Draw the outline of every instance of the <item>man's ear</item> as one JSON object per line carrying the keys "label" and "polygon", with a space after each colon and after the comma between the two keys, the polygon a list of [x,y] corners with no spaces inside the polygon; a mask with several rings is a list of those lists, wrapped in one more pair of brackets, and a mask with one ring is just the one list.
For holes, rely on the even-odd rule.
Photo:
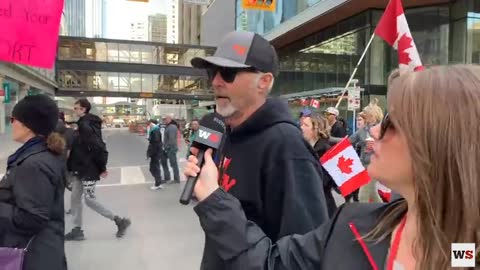
{"label": "man's ear", "polygon": [[270,91],[273,83],[274,78],[272,74],[273,73],[263,73],[265,74],[261,74],[260,78],[259,78],[257,87],[262,90],[262,92],[266,93],[267,95]]}

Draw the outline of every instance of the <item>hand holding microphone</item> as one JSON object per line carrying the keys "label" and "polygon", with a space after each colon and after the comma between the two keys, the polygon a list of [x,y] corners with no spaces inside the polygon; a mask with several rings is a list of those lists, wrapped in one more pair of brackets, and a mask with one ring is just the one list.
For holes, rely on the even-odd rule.
{"label": "hand holding microphone", "polygon": [[218,182],[218,170],[213,160],[212,156],[213,150],[209,148],[204,154],[204,164],[201,169],[196,156],[198,153],[198,149],[192,147],[191,151],[192,155],[188,159],[187,163],[184,170],[184,174],[188,177],[197,177],[197,181],[194,188],[194,193],[197,199],[201,201],[208,197],[211,194],[219,187]]}
{"label": "hand holding microphone", "polygon": [[[194,156],[189,157],[189,161],[186,167],[185,172],[187,179],[185,186],[180,198],[180,203],[185,205],[189,204],[194,190],[197,191],[196,186],[200,171],[203,166],[204,162],[207,162],[205,167],[212,171],[212,163],[216,171],[217,169],[212,159],[213,151],[219,148],[221,144],[223,135],[225,131],[225,125],[220,116],[215,113],[211,113],[204,116],[199,123],[200,125],[198,132],[192,144],[192,153]],[[202,188],[201,188],[203,184],[200,184],[199,194],[203,195]],[[209,180],[212,173],[205,177]],[[196,193],[198,200],[200,195]],[[216,177],[213,181],[217,181]],[[207,158],[209,160],[203,160]]]}

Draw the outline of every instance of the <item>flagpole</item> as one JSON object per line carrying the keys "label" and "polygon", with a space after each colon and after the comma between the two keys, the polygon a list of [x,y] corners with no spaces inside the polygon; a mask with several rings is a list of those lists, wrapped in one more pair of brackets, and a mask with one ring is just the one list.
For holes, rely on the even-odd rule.
{"label": "flagpole", "polygon": [[366,47],[361,56],[358,62],[349,79],[337,103],[335,107],[336,108],[338,109],[339,106],[348,88],[356,73],[358,68],[362,61],[374,38],[375,34],[376,33],[373,33],[369,41],[366,46]]}

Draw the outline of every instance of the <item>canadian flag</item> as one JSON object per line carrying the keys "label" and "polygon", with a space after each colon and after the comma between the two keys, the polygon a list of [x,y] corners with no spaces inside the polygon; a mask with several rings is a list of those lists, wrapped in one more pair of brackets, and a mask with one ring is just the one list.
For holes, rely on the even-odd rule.
{"label": "canadian flag", "polygon": [[383,39],[395,49],[398,51],[399,68],[401,73],[412,70],[415,71],[424,70],[416,47],[411,34],[404,12],[401,0],[390,0],[390,1],[375,30],[375,34]]}
{"label": "canadian flag", "polygon": [[302,98],[301,101],[301,105],[304,106],[308,106],[308,100],[304,98]]}
{"label": "canadian flag", "polygon": [[379,195],[382,199],[385,202],[389,202],[391,199],[391,189],[390,189],[377,181],[376,184],[377,191]]}
{"label": "canadian flag", "polygon": [[314,99],[312,99],[310,103],[310,106],[314,108],[319,108],[320,104],[320,102],[318,100]]}
{"label": "canadian flag", "polygon": [[326,152],[320,159],[321,164],[329,173],[339,188],[344,197],[366,184],[371,180],[366,170],[362,164],[359,157],[348,138],[345,138],[338,143]]}

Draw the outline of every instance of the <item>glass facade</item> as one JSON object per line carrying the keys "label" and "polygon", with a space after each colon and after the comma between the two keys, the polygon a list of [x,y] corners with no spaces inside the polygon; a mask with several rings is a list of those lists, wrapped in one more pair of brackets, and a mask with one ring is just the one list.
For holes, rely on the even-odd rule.
{"label": "glass facade", "polygon": [[189,46],[185,46],[169,44],[147,44],[127,42],[100,42],[93,39],[74,39],[66,37],[62,37],[59,42],[58,57],[59,60],[93,61],[106,62],[132,63],[145,64],[159,64],[172,65],[191,66],[190,61],[193,58],[199,56],[213,55],[215,48],[211,47]]}
{"label": "glass facade", "polygon": [[66,23],[66,27],[65,32],[70,36],[77,36],[81,37],[85,36],[86,32],[86,26],[85,28],[86,18],[85,16],[86,12],[86,5],[85,0],[66,0],[64,3],[64,11]]}
{"label": "glass facade", "polygon": [[[339,92],[344,88],[358,61],[384,10],[371,9],[341,21],[334,25],[278,49],[281,72],[275,83],[272,94],[281,95],[295,101],[299,96],[319,98],[321,105],[321,109],[330,106],[335,106]],[[405,9],[405,15],[424,66],[462,63],[480,63],[480,0],[458,0],[451,3]],[[397,52],[381,39],[375,37],[355,76],[360,86],[365,89],[362,95],[362,108],[373,98],[377,98],[385,108],[386,85],[389,72],[398,67]],[[238,3],[237,10],[237,29],[252,31],[263,34],[269,31],[274,27],[309,7],[308,1],[280,1],[275,13],[242,10]],[[343,116],[351,121],[352,115],[346,112],[346,100],[339,105]],[[301,108],[294,102],[292,106],[294,113]],[[321,1],[309,1],[312,5]]]}
{"label": "glass facade", "polygon": [[[278,50],[281,72],[274,89],[275,94],[282,95],[321,89],[344,87],[355,67],[384,10],[375,10],[371,9],[344,20],[326,29],[306,37]],[[436,5],[425,7],[405,9],[406,17],[422,61],[425,66],[458,63],[480,63],[480,2],[473,0],[458,0],[448,5]],[[386,81],[390,72],[398,66],[397,52],[381,39],[375,36],[372,44],[359,68],[355,77],[369,95],[386,95]],[[241,10],[240,1],[237,1],[237,29],[241,29],[265,33],[267,22],[264,17],[269,15],[265,12],[260,12],[262,17],[248,17],[249,11]],[[273,27],[286,20],[290,11],[295,15],[320,1],[291,1],[289,5],[296,5],[296,9],[284,4],[288,1],[280,1],[276,12],[282,15],[272,25]],[[272,12],[271,16],[277,16]]]}
{"label": "glass facade", "polygon": [[202,77],[161,75],[151,74],[129,73],[107,72],[86,71],[76,70],[60,70],[58,73],[58,84],[60,88],[76,91],[88,90],[99,91],[124,92],[147,93],[169,93],[173,92],[189,94],[207,94],[207,83],[206,79]]}

